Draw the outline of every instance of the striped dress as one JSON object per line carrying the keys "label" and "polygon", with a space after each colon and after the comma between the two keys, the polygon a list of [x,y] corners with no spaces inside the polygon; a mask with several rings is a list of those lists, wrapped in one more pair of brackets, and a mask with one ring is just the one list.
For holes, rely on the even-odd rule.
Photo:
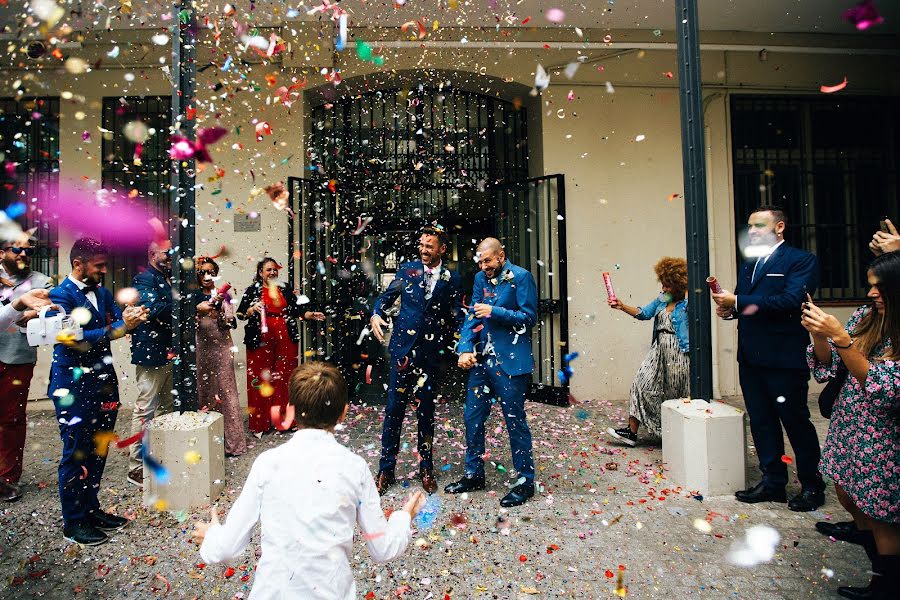
{"label": "striped dress", "polygon": [[661,437],[661,405],[664,400],[687,397],[690,393],[690,378],[689,355],[680,351],[669,311],[661,310],[654,318],[654,327],[658,332],[658,336],[640,366],[631,386],[630,393],[629,415],[635,417],[654,437]]}

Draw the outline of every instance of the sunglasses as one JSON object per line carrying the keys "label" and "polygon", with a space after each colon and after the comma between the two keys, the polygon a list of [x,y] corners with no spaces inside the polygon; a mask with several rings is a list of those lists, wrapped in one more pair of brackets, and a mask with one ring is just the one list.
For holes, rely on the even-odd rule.
{"label": "sunglasses", "polygon": [[10,246],[5,248],[6,251],[10,251],[17,255],[24,252],[26,256],[31,256],[35,253],[35,248],[31,247],[23,248],[12,246]]}

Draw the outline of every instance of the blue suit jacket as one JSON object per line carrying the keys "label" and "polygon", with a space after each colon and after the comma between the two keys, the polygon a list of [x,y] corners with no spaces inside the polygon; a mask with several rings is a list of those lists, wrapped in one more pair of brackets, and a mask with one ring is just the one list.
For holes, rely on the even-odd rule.
{"label": "blue suit jacket", "polygon": [[[70,315],[75,308],[82,307],[87,308],[91,314],[91,321],[82,325],[86,349],[66,346],[59,343],[54,346],[50,388],[51,393],[56,387],[53,380],[60,371],[69,371],[68,367],[81,366],[99,369],[103,367],[113,368],[111,364],[105,366],[104,358],[111,355],[109,334],[111,330],[125,327],[121,312],[116,304],[110,291],[101,287],[95,291],[99,308],[94,307],[83,292],[66,277],[60,284],[50,292],[50,301],[62,308]],[[56,310],[47,314],[55,314]]]}
{"label": "blue suit jacket", "polygon": [[[474,308],[470,310],[463,325],[458,352],[484,352],[489,338],[493,349],[487,348],[489,354],[494,354],[498,365],[509,375],[513,376],[533,373],[534,368],[531,341],[531,331],[537,321],[537,299],[536,284],[531,273],[507,260],[497,278],[497,286],[488,281],[483,271],[476,273],[473,289],[472,305],[479,303],[492,304],[491,316],[482,320],[475,317]],[[479,324],[484,326],[477,331]]]}
{"label": "blue suit jacket", "polygon": [[422,367],[437,360],[439,354],[446,350],[451,351],[453,334],[459,329],[464,315],[461,298],[459,274],[443,266],[430,299],[425,299],[424,268],[421,260],[401,264],[393,281],[375,302],[373,313],[385,319],[385,310],[395,302],[397,297],[401,296],[400,311],[394,323],[389,349],[394,364],[408,357]]}
{"label": "blue suit jacket", "polygon": [[168,363],[168,354],[172,346],[172,315],[173,303],[172,288],[165,276],[155,268],[149,266],[133,278],[133,287],[140,293],[140,304],[149,310],[148,320],[133,331],[131,340],[132,364],[147,366],[162,366]]}
{"label": "blue suit jacket", "polygon": [[741,364],[754,367],[802,369],[807,370],[806,349],[810,341],[808,332],[801,326],[801,304],[806,301],[806,294],[814,295],[818,281],[817,260],[814,255],[788,245],[786,241],[778,247],[765,263],[759,265],[756,282],[750,283],[756,259],[745,261],[741,268],[736,288],[737,302],[735,313],[738,319],[738,360]]}

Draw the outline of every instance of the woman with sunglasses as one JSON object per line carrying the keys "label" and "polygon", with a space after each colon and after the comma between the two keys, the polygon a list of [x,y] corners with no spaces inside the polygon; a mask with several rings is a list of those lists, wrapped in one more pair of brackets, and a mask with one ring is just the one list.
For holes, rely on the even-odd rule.
{"label": "woman with sunglasses", "polygon": [[211,257],[200,257],[197,262],[197,278],[198,288],[196,352],[198,391],[199,404],[222,413],[224,420],[224,444],[226,456],[238,456],[248,451],[243,419],[243,413],[239,400],[233,361],[231,329],[236,327],[235,315],[230,296],[225,292],[221,295],[216,292],[216,281],[219,276],[219,265]]}
{"label": "woman with sunglasses", "polygon": [[247,320],[244,342],[247,349],[247,375],[249,422],[249,429],[258,438],[272,429],[276,423],[278,429],[289,429],[293,424],[287,417],[289,376],[298,365],[299,329],[298,320],[325,320],[324,313],[309,310],[309,304],[302,304],[288,284],[280,284],[278,280],[281,267],[273,258],[268,257],[258,262],[254,281],[246,290],[237,311],[238,318]]}
{"label": "woman with sunglasses", "polygon": [[858,531],[854,541],[863,547],[872,562],[872,579],[868,587],[840,587],[837,592],[845,598],[895,599],[900,586],[900,251],[878,256],[871,264],[867,273],[871,303],[856,310],[844,329],[836,317],[823,311],[809,300],[803,307],[802,324],[812,335],[813,342],[807,350],[808,362],[817,381],[824,382],[838,375],[838,368],[846,368],[846,379],[834,404],[820,465],[820,472],[834,481],[838,500],[851,515]]}

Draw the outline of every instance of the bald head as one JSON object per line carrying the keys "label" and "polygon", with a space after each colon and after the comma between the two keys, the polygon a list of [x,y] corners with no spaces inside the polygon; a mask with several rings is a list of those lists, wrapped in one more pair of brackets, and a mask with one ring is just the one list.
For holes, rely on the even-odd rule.
{"label": "bald head", "polygon": [[502,244],[498,239],[491,237],[487,237],[478,246],[476,252],[476,259],[480,268],[489,280],[496,277],[498,272],[502,269],[505,263],[506,259]]}

